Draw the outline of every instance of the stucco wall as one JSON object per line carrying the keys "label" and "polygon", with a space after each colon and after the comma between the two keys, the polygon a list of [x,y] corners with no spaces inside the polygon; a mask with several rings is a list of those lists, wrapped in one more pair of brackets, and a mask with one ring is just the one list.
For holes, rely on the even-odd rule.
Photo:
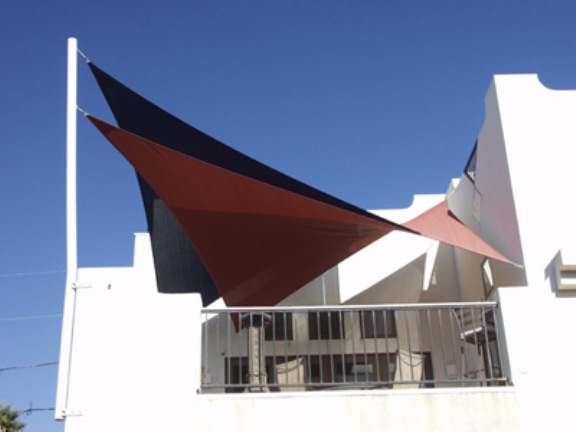
{"label": "stucco wall", "polygon": [[576,155],[576,92],[551,90],[542,85],[535,74],[534,75],[496,76],[486,98],[486,120],[478,140],[477,186],[482,196],[479,229],[495,246],[523,265],[524,281],[509,279],[505,282],[519,286],[500,288],[498,293],[512,375],[528,430],[547,430],[574,430],[572,399],[570,395],[576,384],[571,364],[576,355],[576,346],[573,341],[573,330],[576,326],[576,292],[558,292],[553,274],[557,256],[566,245],[576,244],[576,227],[574,220],[576,201],[572,199],[576,176],[573,165]]}
{"label": "stucco wall", "polygon": [[354,431],[400,431],[404,432],[419,431],[520,431],[521,427],[516,396],[513,390],[509,389],[457,389],[443,392],[432,390],[372,391],[356,392],[348,391],[316,392],[294,395],[287,394],[198,396],[197,406],[203,414],[197,421],[195,430],[214,432],[233,430],[239,432],[269,429],[277,431],[313,430]]}
{"label": "stucco wall", "polygon": [[66,432],[74,432],[148,430],[182,430],[182,425],[189,423],[200,378],[199,354],[200,338],[200,300],[197,294],[159,294],[156,290],[148,235],[138,235],[135,241],[135,267],[121,268],[80,269],[79,278],[85,287],[77,289],[73,325],[71,362],[67,375],[60,377],[60,385],[66,385]]}

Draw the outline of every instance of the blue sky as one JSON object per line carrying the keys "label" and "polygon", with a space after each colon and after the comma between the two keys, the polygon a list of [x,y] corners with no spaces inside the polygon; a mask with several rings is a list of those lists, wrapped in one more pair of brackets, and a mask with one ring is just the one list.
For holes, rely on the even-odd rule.
{"label": "blue sky", "polygon": [[[459,177],[484,119],[484,96],[495,73],[538,73],[544,85],[558,89],[576,88],[576,1],[441,0],[365,1],[324,0],[170,1],[3,0],[0,4],[0,125],[1,134],[0,185],[2,208],[0,230],[0,400],[19,409],[54,407],[56,366],[2,371],[6,367],[34,365],[57,361],[65,274],[65,136],[66,39],[77,36],[80,49],[99,66],[152,101],[200,129],[247,154],[316,187],[365,208],[407,207],[415,193],[443,193],[451,177]],[[134,171],[84,118],[79,118],[79,248],[81,266],[131,265],[133,232],[146,229]],[[79,105],[88,112],[111,122],[112,118],[86,66],[79,61]],[[51,421],[51,412],[37,412],[25,418],[28,432],[62,431],[64,425]]]}

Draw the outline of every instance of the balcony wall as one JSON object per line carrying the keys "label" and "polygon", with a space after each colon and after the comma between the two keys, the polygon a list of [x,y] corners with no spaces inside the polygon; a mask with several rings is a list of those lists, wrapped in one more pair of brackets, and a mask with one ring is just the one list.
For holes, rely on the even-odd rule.
{"label": "balcony wall", "polygon": [[[510,385],[500,343],[498,304],[485,303],[335,307],[204,310],[202,367],[203,379],[201,390],[194,405],[198,413],[198,430],[208,431],[261,429],[264,421],[273,421],[273,430],[285,430],[318,428],[340,430],[435,431],[522,430],[516,389]],[[259,333],[260,369],[252,376],[255,351],[248,346],[256,340],[248,336]],[[475,328],[485,326],[495,333],[466,333],[465,315]],[[299,359],[301,365],[296,372],[276,369]],[[399,373],[400,353],[405,354],[403,372]],[[487,349],[491,353],[492,363],[485,359]],[[476,311],[482,312],[474,318],[467,312]],[[331,318],[318,320],[319,315]]]}
{"label": "balcony wall", "polygon": [[229,430],[241,432],[245,431],[262,430],[266,423],[275,431],[301,430],[370,431],[457,431],[461,432],[487,430],[514,432],[522,430],[516,393],[512,387],[488,387],[490,388],[396,390],[346,391],[337,392],[327,391],[298,393],[199,395],[195,405],[199,413],[193,429],[207,432]]}

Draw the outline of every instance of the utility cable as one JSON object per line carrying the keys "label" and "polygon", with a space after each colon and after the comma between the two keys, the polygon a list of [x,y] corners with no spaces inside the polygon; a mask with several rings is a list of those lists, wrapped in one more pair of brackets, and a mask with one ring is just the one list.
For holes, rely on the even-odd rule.
{"label": "utility cable", "polygon": [[47,271],[26,272],[6,273],[0,273],[0,277],[12,277],[31,276],[40,275],[55,274],[64,273],[67,271],[63,270],[51,270]]}
{"label": "utility cable", "polygon": [[3,322],[21,321],[26,320],[46,319],[53,318],[61,318],[63,314],[53,314],[49,315],[45,315],[29,316],[14,317],[4,318],[0,318],[0,323]]}
{"label": "utility cable", "polygon": [[0,368],[0,373],[7,371],[17,370],[24,369],[37,368],[49,366],[58,365],[58,362],[46,362],[48,363],[44,363],[32,365],[27,365],[15,366]]}
{"label": "utility cable", "polygon": [[23,410],[17,410],[18,413],[22,415],[30,416],[33,412],[44,411],[52,411],[52,413],[55,409],[54,407],[44,408],[34,408],[33,409],[32,404],[30,404],[30,408]]}

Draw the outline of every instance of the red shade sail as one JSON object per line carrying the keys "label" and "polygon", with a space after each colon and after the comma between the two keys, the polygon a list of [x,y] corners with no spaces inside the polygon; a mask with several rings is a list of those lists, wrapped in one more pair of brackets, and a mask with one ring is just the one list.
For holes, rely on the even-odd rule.
{"label": "red shade sail", "polygon": [[102,133],[128,160],[168,207],[196,249],[226,303],[231,306],[255,306],[274,305],[310,281],[357,251],[393,230],[411,230],[385,220],[338,207],[212,164],[168,148],[109,124],[91,116],[87,116]]}
{"label": "red shade sail", "polygon": [[506,262],[510,262],[452,216],[443,203],[404,225],[398,225],[329,195],[273,169],[243,154],[187,124],[139,95],[91,63],[88,63],[120,127],[115,127],[91,116],[87,116],[136,169],[152,243],[158,291],[169,293],[200,292],[206,305],[221,295],[229,306],[257,306],[274,305],[349,256],[393,230],[409,231]]}
{"label": "red shade sail", "polygon": [[445,201],[444,201],[403,225],[408,227],[426,237],[488,257],[507,263],[515,264],[486,242],[455,217],[449,210]]}
{"label": "red shade sail", "polygon": [[[379,217],[355,206],[323,192],[282,173],[234,149],[177,118],[129,88],[89,61],[90,68],[120,128],[174,151],[234,173],[304,197],[378,221],[383,221]],[[205,305],[219,298],[220,294],[197,249],[176,219],[173,213],[143,177],[138,173],[138,180],[150,235],[158,290],[165,293],[199,292]]]}

